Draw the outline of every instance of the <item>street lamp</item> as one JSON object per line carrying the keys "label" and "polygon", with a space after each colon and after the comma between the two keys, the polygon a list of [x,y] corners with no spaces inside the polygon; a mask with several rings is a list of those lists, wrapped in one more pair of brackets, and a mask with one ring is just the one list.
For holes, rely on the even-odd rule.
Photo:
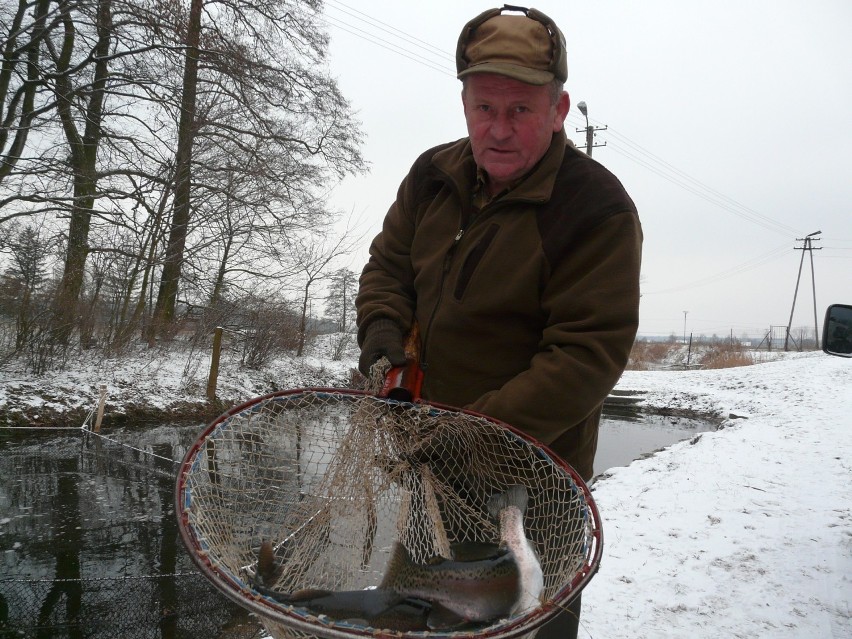
{"label": "street lamp", "polygon": [[[576,129],[577,132],[585,132],[586,140],[586,154],[591,157],[593,147],[596,146],[594,143],[594,135],[596,131],[606,130],[608,126],[598,127],[589,124],[587,104],[583,101],[580,101],[576,106],[585,118],[586,126],[582,129]],[[597,145],[598,146],[605,146],[605,141],[603,145]]]}
{"label": "street lamp", "polygon": [[585,128],[586,140],[586,152],[591,158],[593,145],[594,128],[589,125],[587,106],[585,101],[581,101],[577,104],[578,108],[585,118],[586,124]]}

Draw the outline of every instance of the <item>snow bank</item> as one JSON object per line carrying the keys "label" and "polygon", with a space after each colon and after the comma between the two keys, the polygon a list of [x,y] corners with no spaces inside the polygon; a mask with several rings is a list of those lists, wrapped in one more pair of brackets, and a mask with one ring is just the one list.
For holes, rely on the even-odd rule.
{"label": "snow bank", "polygon": [[852,361],[812,353],[754,366],[713,371],[657,372],[626,372],[618,386],[646,392],[644,404],[695,409],[729,416],[723,429],[674,446],[654,456],[614,470],[595,484],[594,495],[604,521],[604,556],[600,571],[584,593],[581,636],[616,638],[806,637],[852,637],[852,388]]}

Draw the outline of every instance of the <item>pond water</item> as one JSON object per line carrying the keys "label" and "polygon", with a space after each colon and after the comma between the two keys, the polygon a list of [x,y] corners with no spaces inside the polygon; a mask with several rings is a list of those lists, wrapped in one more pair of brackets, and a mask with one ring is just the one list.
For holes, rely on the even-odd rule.
{"label": "pond water", "polygon": [[626,466],[632,461],[683,440],[690,439],[700,433],[715,430],[716,424],[707,420],[682,417],[636,414],[632,416],[622,415],[608,415],[605,411],[600,427],[598,447],[595,458],[595,471],[598,475],[613,467]]}
{"label": "pond water", "polygon": [[45,432],[0,430],[0,636],[50,638],[253,637],[255,630],[222,634],[226,628],[244,628],[247,616],[238,606],[230,604],[196,571],[179,538],[173,502],[176,459],[181,459],[200,427],[160,427],[131,432],[109,432],[109,437],[128,445],[119,445],[79,430]]}
{"label": "pond water", "polygon": [[[79,638],[134,637],[247,639],[258,636],[259,626],[244,611],[220,595],[194,567],[179,538],[173,505],[174,479],[178,464],[202,427],[165,425],[146,429],[105,431],[103,438],[77,430],[28,432],[0,430],[0,637]],[[606,416],[602,423],[596,467],[599,473],[706,430],[712,430],[714,425],[696,420],[639,415],[628,419]]]}

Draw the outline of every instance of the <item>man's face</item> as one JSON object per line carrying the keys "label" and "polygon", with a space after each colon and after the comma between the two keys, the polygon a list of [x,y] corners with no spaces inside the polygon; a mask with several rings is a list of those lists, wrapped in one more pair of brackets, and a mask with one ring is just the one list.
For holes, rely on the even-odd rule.
{"label": "man's face", "polygon": [[479,73],[468,76],[462,96],[467,127],[476,164],[489,174],[489,191],[494,195],[529,171],[541,158],[548,149],[553,133],[561,130],[570,105],[567,93],[563,93],[554,105],[551,98],[551,87],[531,85],[500,75],[488,73]]}

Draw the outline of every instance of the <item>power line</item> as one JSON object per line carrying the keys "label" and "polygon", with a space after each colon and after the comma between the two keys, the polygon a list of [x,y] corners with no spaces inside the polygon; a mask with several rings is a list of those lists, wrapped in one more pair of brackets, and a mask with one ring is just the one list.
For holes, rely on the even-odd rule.
{"label": "power line", "polygon": [[431,69],[455,78],[455,73],[450,72],[447,68],[441,67],[418,56],[415,52],[411,51],[382,38],[377,38],[361,29],[346,24],[332,17],[327,17],[326,23],[350,34],[368,41],[369,42]]}
{"label": "power line", "polygon": [[711,284],[721,280],[736,276],[775,260],[784,255],[790,250],[786,243],[783,245],[772,249],[766,253],[746,261],[727,270],[692,282],[670,288],[647,292],[643,290],[643,295],[653,295],[677,292]]}
{"label": "power line", "polygon": [[[327,7],[361,24],[357,27],[342,19],[325,13],[316,16],[327,24],[433,70],[449,76],[455,76],[453,64],[454,56],[434,45],[338,0],[326,0]],[[801,230],[790,227],[739,202],[688,174],[609,126],[608,132],[616,141],[610,140],[609,148],[675,185],[734,215],[768,230],[788,236],[799,234]],[[403,43],[398,44],[385,38],[383,33]],[[573,118],[582,123],[580,117]]]}
{"label": "power line", "polygon": [[[318,20],[323,21],[327,24],[431,69],[455,78],[454,57],[441,49],[354,8],[334,0],[327,0],[326,6],[356,20],[368,29],[378,29],[379,34],[351,24],[346,20],[325,13],[317,15]],[[382,36],[382,32],[403,43],[398,44]],[[437,61],[424,58],[424,53],[426,57],[439,58]]]}
{"label": "power line", "polygon": [[611,135],[621,141],[627,148],[622,147],[617,143],[611,143],[611,147],[619,153],[645,167],[664,178],[707,201],[763,228],[777,232],[787,236],[799,234],[799,230],[792,228],[741,203],[695,178],[639,145],[610,127],[609,131]]}
{"label": "power line", "polygon": [[683,180],[637,155],[617,144],[610,143],[609,148],[643,167],[684,190],[691,193],[704,200],[739,217],[771,231],[782,233],[787,236],[796,235],[797,231],[763,216],[753,215],[729,203],[730,198],[721,199],[713,194],[714,190],[707,188],[700,188],[688,183]]}
{"label": "power line", "polygon": [[454,63],[454,55],[450,55],[444,50],[417,37],[369,15],[344,3],[337,0],[326,0],[326,6],[333,8],[359,20],[366,22],[372,25],[378,26],[379,29],[396,37],[400,37],[416,46],[429,50],[435,55],[442,57],[449,64]]}

